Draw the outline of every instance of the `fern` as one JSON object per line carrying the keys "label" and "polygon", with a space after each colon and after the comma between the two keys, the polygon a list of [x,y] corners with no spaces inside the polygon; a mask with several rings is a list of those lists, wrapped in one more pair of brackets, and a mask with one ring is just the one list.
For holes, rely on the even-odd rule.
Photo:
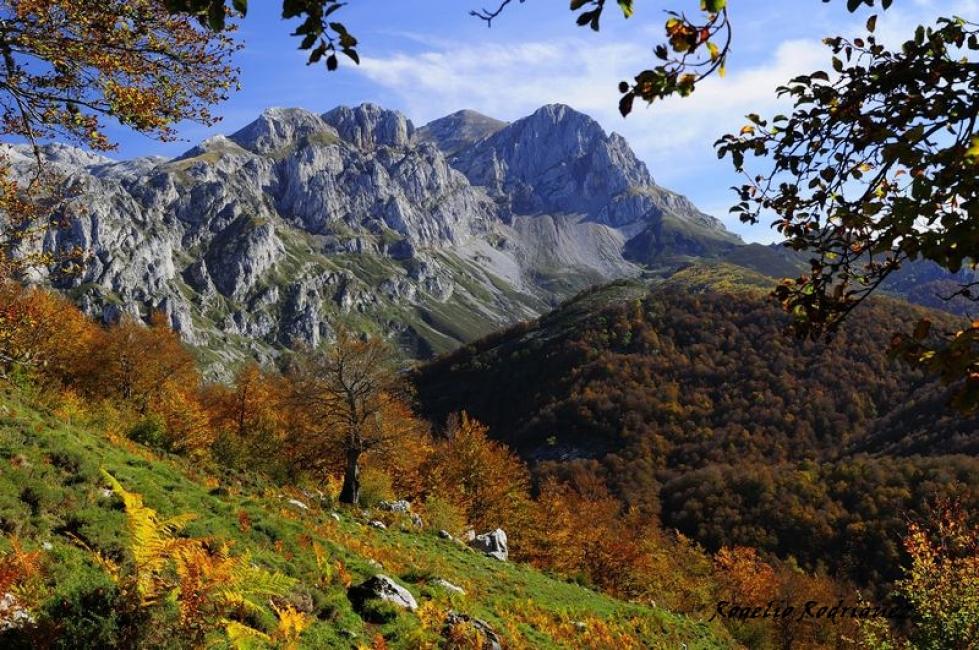
{"label": "fern", "polygon": [[263,647],[272,645],[283,650],[296,650],[299,646],[299,641],[303,631],[312,623],[311,618],[289,606],[280,608],[273,605],[273,609],[278,619],[277,627],[274,633],[270,635],[235,621],[225,620],[225,626],[228,637],[233,647],[239,650],[249,650],[257,645]]}
{"label": "fern", "polygon": [[177,538],[175,534],[197,516],[191,513],[164,519],[154,510],[144,505],[141,495],[127,491],[112,475],[103,469],[102,473],[114,492],[123,501],[127,517],[127,528],[130,535],[130,551],[135,565],[135,583],[142,605],[146,606],[155,603],[162,593],[170,589],[163,577],[165,570],[173,558],[181,552],[195,544],[194,540]]}
{"label": "fern", "polygon": [[274,643],[273,638],[266,634],[248,626],[236,621],[225,620],[225,626],[228,637],[233,647],[237,650],[250,650],[256,647],[266,647]]}
{"label": "fern", "polygon": [[[144,504],[141,495],[127,491],[111,474],[103,470],[106,480],[125,505],[134,571],[128,578],[134,586],[142,607],[155,605],[163,595],[172,598],[179,610],[182,633],[189,640],[202,642],[208,631],[223,623],[232,644],[240,648],[269,643],[286,648],[296,647],[299,636],[308,624],[306,617],[290,607],[272,607],[278,618],[278,628],[272,636],[225,618],[230,614],[243,612],[256,613],[265,611],[265,604],[287,595],[297,582],[294,578],[267,570],[253,563],[250,555],[233,556],[228,542],[216,546],[198,538],[181,539],[175,536],[194,515],[182,515],[165,519]],[[109,563],[102,564],[115,575],[119,575],[118,567]]]}

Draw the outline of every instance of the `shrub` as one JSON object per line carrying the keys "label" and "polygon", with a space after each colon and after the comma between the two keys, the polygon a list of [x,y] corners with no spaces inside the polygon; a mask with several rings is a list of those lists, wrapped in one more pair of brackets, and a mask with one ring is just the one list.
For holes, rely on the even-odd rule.
{"label": "shrub", "polygon": [[445,530],[455,536],[460,535],[465,529],[467,524],[464,514],[461,509],[447,499],[434,495],[429,495],[425,500],[423,506],[424,513],[423,518],[426,526],[433,530]]}
{"label": "shrub", "polygon": [[385,624],[390,622],[397,618],[401,610],[395,605],[389,602],[378,599],[372,599],[364,602],[360,611],[361,617],[366,621],[377,624]]}
{"label": "shrub", "polygon": [[360,505],[367,507],[373,507],[382,501],[395,499],[395,496],[391,477],[383,471],[373,468],[367,468],[361,473]]}
{"label": "shrub", "polygon": [[163,419],[157,415],[152,414],[142,418],[126,431],[126,437],[135,442],[159,450],[169,451],[171,447]]}

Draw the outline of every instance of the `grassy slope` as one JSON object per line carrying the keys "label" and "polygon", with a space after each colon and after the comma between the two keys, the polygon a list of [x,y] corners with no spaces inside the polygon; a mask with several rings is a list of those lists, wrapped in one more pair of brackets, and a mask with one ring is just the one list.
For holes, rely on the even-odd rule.
{"label": "grassy slope", "polygon": [[[450,607],[486,619],[498,632],[536,648],[609,646],[588,640],[603,624],[626,633],[648,648],[718,648],[731,646],[723,632],[661,610],[629,605],[567,582],[553,579],[524,566],[489,559],[427,531],[370,528],[356,513],[344,512],[339,523],[306,496],[298,496],[312,508],[306,514],[288,504],[288,496],[258,481],[222,483],[197,473],[190,463],[177,458],[161,459],[129,441],[113,441],[83,428],[70,426],[54,415],[27,406],[21,397],[8,392],[0,395],[0,526],[6,534],[16,534],[31,548],[50,541],[54,578],[59,598],[81,586],[104,581],[90,562],[89,554],[67,539],[69,532],[107,555],[118,557],[125,545],[124,515],[116,498],[105,496],[99,474],[100,465],[116,476],[130,490],[143,494],[147,505],[168,515],[195,511],[199,517],[187,528],[188,534],[234,540],[236,552],[251,552],[253,561],[296,577],[312,597],[319,621],[304,634],[304,645],[317,648],[342,648],[369,641],[377,632],[385,634],[391,647],[415,647],[419,632],[419,617],[407,613],[380,627],[368,625],[352,610],[338,579],[317,585],[318,568],[309,544],[315,541],[328,551],[330,563],[340,560],[356,582],[377,572],[370,561],[381,561],[384,572],[408,587],[421,602],[430,598],[446,609]],[[426,583],[438,576],[465,588],[467,596],[450,595]],[[573,644],[557,641],[540,628],[560,629],[565,639],[578,635]],[[239,524],[239,511],[247,512],[251,527],[244,533]],[[586,620],[589,631],[578,631],[573,622]],[[342,636],[342,628],[358,634],[354,641]]]}

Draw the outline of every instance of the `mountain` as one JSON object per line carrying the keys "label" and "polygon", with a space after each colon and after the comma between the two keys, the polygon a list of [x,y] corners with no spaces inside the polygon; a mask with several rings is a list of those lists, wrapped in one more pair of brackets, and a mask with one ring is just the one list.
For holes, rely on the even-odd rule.
{"label": "mountain", "polygon": [[439,119],[434,120],[416,131],[415,137],[418,142],[432,142],[447,155],[451,156],[467,148],[476,142],[493,134],[507,126],[507,123],[471,110],[461,110]]}
{"label": "mountain", "polygon": [[[530,459],[604,459],[640,444],[636,452],[656,457],[656,472],[681,472],[724,461],[727,457],[773,462],[824,459],[864,445],[879,436],[880,423],[886,422],[890,437],[919,437],[938,421],[887,417],[925,403],[938,412],[945,389],[888,357],[886,342],[894,332],[912,328],[916,318],[928,312],[940,330],[954,327],[955,317],[884,298],[854,313],[837,340],[830,343],[793,340],[783,335],[789,319],[766,297],[774,279],[725,263],[693,264],[664,281],[627,280],[588,290],[545,316],[475,342],[421,367],[418,373],[419,398],[433,421],[442,421],[451,412],[465,410],[491,427],[501,439]],[[952,418],[944,425],[949,447],[933,451],[960,451],[950,440],[979,442],[979,417]],[[615,480],[626,480],[627,472],[615,471]]]}
{"label": "mountain", "polygon": [[[694,256],[716,255],[741,242],[683,198],[658,186],[621,136],[605,133],[594,120],[565,106],[546,106],[511,125],[465,110],[416,129],[404,115],[369,104],[316,114],[302,109],[271,108],[235,134],[211,137],[175,159],[152,157],[119,162],[59,145],[45,147],[44,154],[75,197],[67,228],[52,229],[36,246],[50,252],[79,249],[89,254],[81,272],[67,279],[42,271],[33,279],[51,283],[74,298],[86,311],[109,320],[161,309],[186,340],[202,349],[216,368],[250,355],[270,361],[285,346],[316,345],[338,315],[394,335],[410,355],[423,357],[448,350],[508,324],[538,315],[586,286],[641,274],[645,264],[670,269]],[[26,173],[31,159],[23,147],[7,149],[16,169]]]}
{"label": "mountain", "polygon": [[727,263],[693,264],[664,281],[625,280],[588,290],[546,315],[468,345],[419,368],[415,376],[418,398],[426,415],[436,423],[463,409],[490,427],[490,432],[534,464],[539,478],[554,475],[587,485],[591,479],[603,482],[626,503],[659,513],[664,522],[715,551],[723,546],[749,545],[796,559],[811,570],[822,565],[863,585],[880,585],[898,575],[905,512],[923,512],[934,495],[962,490],[971,504],[979,492],[979,416],[964,417],[946,411],[947,388],[889,357],[886,348],[892,332],[910,329],[916,318],[926,314],[942,329],[954,327],[957,318],[888,298],[875,299],[853,314],[833,343],[795,341],[783,334],[789,319],[767,297],[774,279]]}
{"label": "mountain", "polygon": [[[962,316],[969,316],[976,313],[976,302],[958,294],[962,287],[979,282],[979,270],[963,268],[954,273],[929,260],[916,260],[912,262],[905,262],[882,283],[880,290],[882,294],[902,298],[914,304]],[[721,254],[720,259],[774,278],[796,278],[808,272],[812,253],[795,251],[780,244],[763,245],[754,243],[733,248]]]}

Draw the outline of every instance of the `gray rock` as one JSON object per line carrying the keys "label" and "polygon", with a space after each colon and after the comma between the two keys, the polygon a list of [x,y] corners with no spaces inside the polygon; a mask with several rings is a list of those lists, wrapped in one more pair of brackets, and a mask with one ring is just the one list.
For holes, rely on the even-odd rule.
{"label": "gray rock", "polygon": [[7,592],[0,599],[0,631],[6,631],[16,629],[36,622],[30,611],[23,607],[15,594]]}
{"label": "gray rock", "polygon": [[382,501],[377,504],[377,508],[380,510],[389,512],[407,514],[411,512],[411,504],[406,500],[398,500],[394,501]]}
{"label": "gray rock", "polygon": [[453,535],[447,531],[443,529],[438,531],[438,536],[443,539],[445,539],[451,541],[455,539]]}
{"label": "gray rock", "polygon": [[[148,157],[119,162],[56,143],[42,147],[45,158],[64,176],[66,186],[79,197],[68,227],[50,230],[22,247],[24,252],[86,251],[88,260],[79,276],[64,278],[40,268],[30,280],[51,285],[71,295],[86,312],[110,322],[127,315],[143,319],[159,308],[187,342],[217,351],[211,374],[221,378],[242,358],[272,362],[285,346],[314,346],[332,335],[331,321],[342,312],[373,320],[416,357],[473,339],[511,323],[536,316],[591,284],[641,274],[636,262],[664,264],[673,256],[710,255],[739,241],[685,199],[659,187],[619,135],[607,135],[594,120],[563,105],[548,106],[510,125],[466,110],[435,121],[418,130],[401,114],[368,104],[319,115],[301,109],[271,108],[231,137],[213,136],[172,160]],[[2,145],[16,175],[32,173],[31,152],[22,145]],[[437,325],[448,307],[471,315],[465,324]]]}
{"label": "gray rock", "polygon": [[465,590],[458,586],[448,581],[441,578],[437,578],[431,582],[436,585],[447,591],[449,591],[461,595],[465,595]]}
{"label": "gray rock", "polygon": [[380,146],[403,147],[408,145],[414,133],[414,126],[405,116],[397,112],[384,109],[376,105],[367,103],[354,108],[341,106],[323,115],[323,120],[335,127],[340,136],[345,140],[364,150],[372,150]]}
{"label": "gray rock", "polygon": [[505,127],[507,123],[487,116],[471,110],[462,110],[431,122],[415,132],[415,141],[420,142],[431,142],[435,144],[447,155],[452,155],[495,133]]}
{"label": "gray rock", "polygon": [[375,528],[382,530],[386,530],[387,526],[379,520],[370,520],[369,525]]}
{"label": "gray rock", "polygon": [[508,561],[508,553],[507,538],[506,534],[503,530],[499,529],[477,536],[468,544],[473,548],[480,551],[486,555],[502,561]]}
{"label": "gray rock", "polygon": [[409,591],[384,574],[377,574],[363,583],[348,588],[348,596],[356,609],[361,610],[365,602],[377,599],[394,604],[399,607],[413,611],[417,609],[417,602]]}
{"label": "gray rock", "polygon": [[308,505],[297,499],[288,499],[287,502],[292,506],[297,509],[305,512],[309,510]]}
{"label": "gray rock", "polygon": [[501,650],[502,646],[499,637],[488,623],[480,619],[458,612],[450,611],[446,617],[444,633],[448,632],[450,628],[456,625],[463,624],[473,627],[479,632],[483,639],[481,650]]}

